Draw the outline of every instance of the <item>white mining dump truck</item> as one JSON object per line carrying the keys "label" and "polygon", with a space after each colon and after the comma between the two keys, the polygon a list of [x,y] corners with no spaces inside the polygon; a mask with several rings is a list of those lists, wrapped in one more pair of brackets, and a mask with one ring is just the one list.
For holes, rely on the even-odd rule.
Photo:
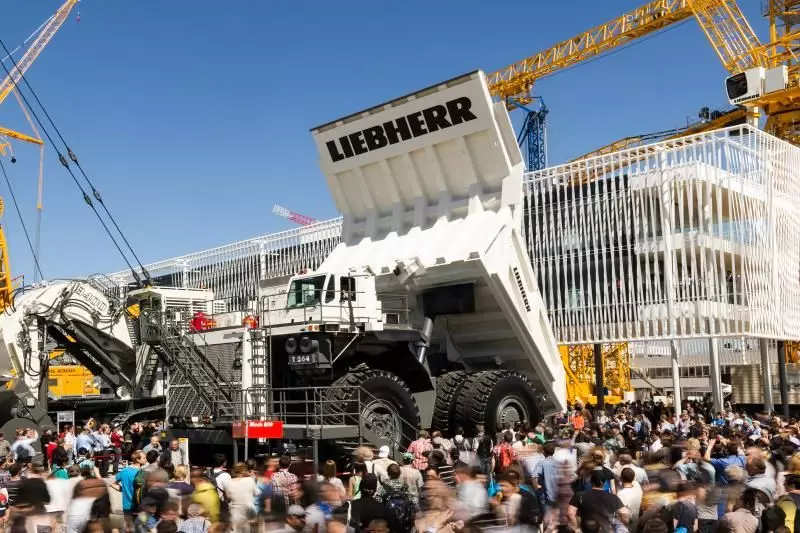
{"label": "white mining dump truck", "polygon": [[470,434],[479,423],[488,426],[520,420],[537,421],[545,414],[565,408],[565,374],[520,228],[523,214],[523,162],[504,103],[492,103],[483,72],[477,71],[312,129],[323,171],[344,221],[343,240],[316,271],[293,277],[285,290],[264,296],[271,351],[273,387],[325,386],[331,409],[343,408],[353,402],[357,387],[379,402],[378,408],[407,439],[422,426],[451,431],[460,425]]}

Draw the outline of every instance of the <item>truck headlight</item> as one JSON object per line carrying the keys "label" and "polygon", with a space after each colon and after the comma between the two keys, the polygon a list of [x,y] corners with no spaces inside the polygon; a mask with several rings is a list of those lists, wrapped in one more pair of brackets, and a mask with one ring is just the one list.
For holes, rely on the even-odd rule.
{"label": "truck headlight", "polygon": [[291,337],[286,340],[285,345],[285,349],[287,353],[288,354],[292,354],[296,352],[297,350],[298,345],[297,340],[293,337]]}

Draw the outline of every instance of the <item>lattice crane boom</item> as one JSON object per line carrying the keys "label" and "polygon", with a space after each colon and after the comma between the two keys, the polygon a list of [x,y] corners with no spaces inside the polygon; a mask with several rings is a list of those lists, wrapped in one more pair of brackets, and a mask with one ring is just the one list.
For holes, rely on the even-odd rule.
{"label": "lattice crane boom", "polygon": [[294,212],[283,206],[275,204],[272,210],[273,214],[283,217],[302,226],[307,226],[315,224],[319,221],[311,217]]}
{"label": "lattice crane boom", "polygon": [[604,24],[597,26],[504,68],[488,75],[487,80],[492,94],[502,100],[507,101],[512,98],[524,104],[531,102],[530,95],[534,82],[543,77],[609,51],[628,42],[662,29],[674,23],[690,18],[694,14],[688,0],[655,0],[645,5],[624,14]]}
{"label": "lattice crane boom", "polygon": [[10,76],[7,76],[0,84],[0,104],[4,101],[20,80],[24,74],[44,49],[66,20],[74,6],[80,1],[78,0],[68,0],[62,5],[43,27],[39,35],[18,61],[16,67],[10,69]]}
{"label": "lattice crane boom", "polygon": [[768,61],[765,54],[761,48],[761,43],[747,20],[744,16],[735,0],[687,0],[694,15],[726,69],[732,73],[738,72],[759,66],[767,66]]}
{"label": "lattice crane boom", "polygon": [[[10,73],[0,83],[0,104],[4,101],[12,91],[16,90],[16,85],[65,22],[73,8],[80,0],[66,0],[41,28],[41,31],[14,66],[9,69]],[[0,313],[12,304],[14,287],[11,275],[7,242],[2,226],[0,224]],[[0,155],[5,155],[6,151],[10,146],[7,139],[11,138],[38,145],[43,148],[43,143],[26,110],[23,105],[23,109],[37,137],[35,137],[6,128],[0,127]],[[42,169],[44,152],[40,149],[39,182],[39,198],[37,206],[37,241],[35,253],[38,258],[39,237],[42,203]],[[2,216],[2,208],[0,208],[0,216]]]}

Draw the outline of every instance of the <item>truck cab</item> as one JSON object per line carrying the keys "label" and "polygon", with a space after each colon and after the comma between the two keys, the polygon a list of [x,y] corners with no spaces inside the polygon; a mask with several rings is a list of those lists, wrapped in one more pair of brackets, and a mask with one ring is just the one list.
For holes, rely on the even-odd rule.
{"label": "truck cab", "polygon": [[292,277],[284,291],[267,299],[267,324],[278,334],[303,331],[346,332],[383,330],[384,320],[381,302],[377,299],[374,277],[368,274],[320,272],[316,272]]}

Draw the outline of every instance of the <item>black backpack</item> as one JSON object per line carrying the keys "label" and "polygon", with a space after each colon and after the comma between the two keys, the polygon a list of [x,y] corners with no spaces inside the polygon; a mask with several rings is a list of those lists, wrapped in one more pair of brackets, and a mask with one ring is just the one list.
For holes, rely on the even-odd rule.
{"label": "black backpack", "polygon": [[217,480],[218,476],[222,474],[225,470],[221,470],[215,473],[213,469],[209,468],[206,472],[206,477],[210,483],[218,492],[218,496],[222,499],[224,498],[224,494],[219,488]]}
{"label": "black backpack", "polygon": [[413,531],[415,518],[415,508],[406,490],[389,489],[382,499],[383,505],[387,512],[387,516],[391,531]]}
{"label": "black backpack", "polygon": [[488,435],[484,435],[479,439],[477,447],[476,452],[479,458],[485,459],[491,457],[492,451],[492,440]]}
{"label": "black backpack", "polygon": [[518,520],[520,524],[534,526],[538,526],[543,523],[545,511],[544,507],[537,494],[525,488],[521,488],[520,493],[522,499],[519,510]]}

